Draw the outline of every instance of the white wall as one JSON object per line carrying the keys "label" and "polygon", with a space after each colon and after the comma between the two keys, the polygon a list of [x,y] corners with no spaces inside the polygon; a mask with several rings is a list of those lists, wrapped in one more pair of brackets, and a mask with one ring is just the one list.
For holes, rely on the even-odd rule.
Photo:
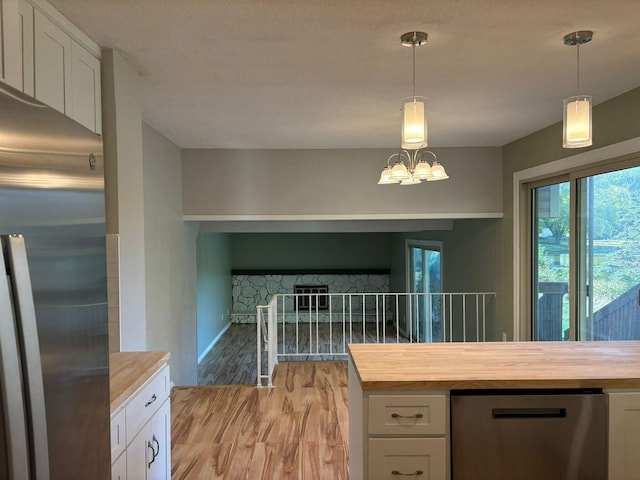
{"label": "white wall", "polygon": [[473,218],[502,216],[502,155],[500,147],[452,148],[433,149],[450,176],[449,180],[408,187],[396,185],[377,185],[380,173],[393,150],[371,149],[334,150],[183,150],[183,193],[185,218],[200,220],[253,220],[343,218],[358,219],[401,218]]}
{"label": "white wall", "polygon": [[197,383],[196,348],[196,240],[198,225],[182,221],[181,162],[181,152],[178,147],[143,122],[142,131],[144,170],[144,232],[145,244],[144,253],[146,281],[147,350],[167,350],[171,352],[172,379],[176,385],[192,385]]}
{"label": "white wall", "polygon": [[105,162],[105,180],[107,233],[119,235],[120,251],[119,265],[120,277],[120,350],[125,351],[147,350],[145,302],[144,215],[142,140],[142,125],[139,76],[119,54],[111,49],[104,49],[102,60],[104,150]]}

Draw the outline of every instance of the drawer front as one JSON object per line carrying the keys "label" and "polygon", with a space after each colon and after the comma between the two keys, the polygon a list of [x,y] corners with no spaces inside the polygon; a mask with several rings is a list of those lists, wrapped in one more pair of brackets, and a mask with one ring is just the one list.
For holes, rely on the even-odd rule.
{"label": "drawer front", "polygon": [[169,369],[168,365],[160,370],[143,385],[132,397],[126,406],[126,421],[127,443],[128,445],[140,430],[160,407],[169,395]]}
{"label": "drawer front", "polygon": [[397,434],[402,435],[442,435],[446,434],[447,414],[447,397],[443,395],[370,395],[369,400],[369,414],[368,433],[375,435]]}
{"label": "drawer front", "polygon": [[126,447],[126,430],[125,421],[126,417],[125,413],[125,409],[121,409],[111,417],[111,459],[114,460],[123,452]]}
{"label": "drawer front", "polygon": [[368,465],[369,471],[368,480],[397,480],[401,478],[414,478],[422,480],[441,480],[447,478],[446,438],[374,438],[369,440],[369,460]]}

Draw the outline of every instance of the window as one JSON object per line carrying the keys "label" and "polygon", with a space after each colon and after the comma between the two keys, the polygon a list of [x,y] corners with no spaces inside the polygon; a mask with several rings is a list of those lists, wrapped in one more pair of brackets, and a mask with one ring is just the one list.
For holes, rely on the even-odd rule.
{"label": "window", "polygon": [[615,163],[573,172],[564,176],[528,184],[530,221],[529,237],[530,279],[529,297],[530,335],[533,340],[623,340],[640,339],[640,166],[638,157]]}

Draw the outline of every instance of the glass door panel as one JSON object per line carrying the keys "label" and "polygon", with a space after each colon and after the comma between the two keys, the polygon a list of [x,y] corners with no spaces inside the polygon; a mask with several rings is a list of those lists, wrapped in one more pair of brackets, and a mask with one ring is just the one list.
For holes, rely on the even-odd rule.
{"label": "glass door panel", "polygon": [[625,169],[577,179],[578,200],[577,205],[577,307],[578,340],[640,340],[640,167]]}
{"label": "glass door panel", "polygon": [[562,182],[532,189],[532,226],[531,230],[532,260],[532,330],[531,335],[533,340],[550,341],[570,340],[569,284],[570,272],[569,268],[570,246],[570,182]]}
{"label": "glass door panel", "polygon": [[441,306],[442,300],[440,296],[431,294],[442,292],[441,285],[441,266],[442,260],[441,247],[435,244],[409,244],[410,285],[409,292],[413,294],[408,298],[411,323],[410,334],[416,340],[422,342],[438,342],[443,341],[443,332],[441,318]]}

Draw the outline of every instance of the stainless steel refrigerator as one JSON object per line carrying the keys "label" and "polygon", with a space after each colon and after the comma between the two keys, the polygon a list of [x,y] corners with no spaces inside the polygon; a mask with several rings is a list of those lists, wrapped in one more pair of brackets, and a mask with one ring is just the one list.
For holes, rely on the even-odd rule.
{"label": "stainless steel refrigerator", "polygon": [[0,233],[1,237],[0,274],[0,480],[110,479],[109,378],[105,225],[102,142],[100,137],[56,111],[0,83]]}

